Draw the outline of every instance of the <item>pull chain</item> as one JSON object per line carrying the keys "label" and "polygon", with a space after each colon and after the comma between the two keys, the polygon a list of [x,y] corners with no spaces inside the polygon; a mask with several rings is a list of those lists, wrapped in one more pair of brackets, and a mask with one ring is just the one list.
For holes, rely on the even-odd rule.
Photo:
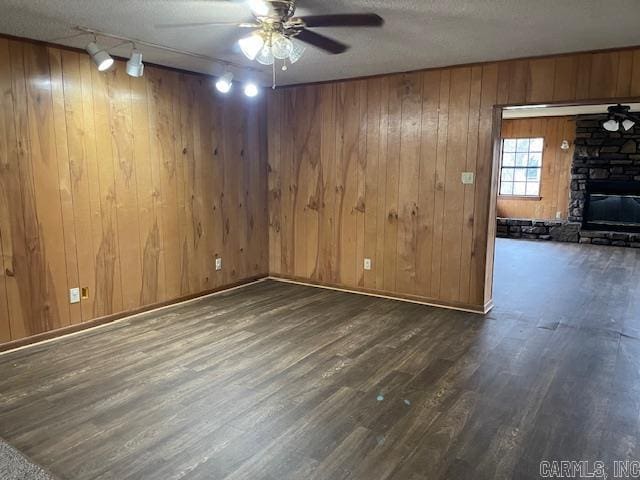
{"label": "pull chain", "polygon": [[272,85],[272,89],[275,90],[276,88],[276,71],[275,58],[274,61],[272,65],[272,74],[273,78],[272,80],[273,84]]}

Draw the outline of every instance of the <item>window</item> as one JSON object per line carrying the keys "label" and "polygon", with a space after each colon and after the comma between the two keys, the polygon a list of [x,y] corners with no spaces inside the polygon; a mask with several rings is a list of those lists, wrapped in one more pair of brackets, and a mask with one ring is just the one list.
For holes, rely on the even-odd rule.
{"label": "window", "polygon": [[499,195],[510,196],[539,196],[540,190],[541,171],[544,142],[544,138],[503,138],[502,143],[502,157]]}

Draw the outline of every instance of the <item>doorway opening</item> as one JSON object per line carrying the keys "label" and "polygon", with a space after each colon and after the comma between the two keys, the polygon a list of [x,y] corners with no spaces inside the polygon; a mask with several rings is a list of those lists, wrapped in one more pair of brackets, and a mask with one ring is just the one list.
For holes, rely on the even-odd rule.
{"label": "doorway opening", "polygon": [[640,102],[625,102],[621,107],[614,103],[571,105],[516,105],[501,108],[499,135],[495,136],[494,186],[496,243],[494,253],[493,305],[507,304],[516,309],[555,308],[559,310],[547,314],[571,314],[562,308],[577,308],[571,302],[550,300],[559,295],[566,296],[567,290],[581,292],[576,298],[598,298],[601,293],[584,288],[601,288],[608,271],[614,281],[615,273],[640,272]]}

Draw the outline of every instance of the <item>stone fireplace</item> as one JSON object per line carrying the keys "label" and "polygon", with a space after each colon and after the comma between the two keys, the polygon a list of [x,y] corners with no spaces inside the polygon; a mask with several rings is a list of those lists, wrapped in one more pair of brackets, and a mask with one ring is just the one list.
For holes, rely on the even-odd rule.
{"label": "stone fireplace", "polygon": [[602,126],[602,121],[606,119],[606,115],[577,116],[576,127],[575,152],[572,165],[570,190],[569,221],[581,224],[580,241],[584,243],[612,244],[630,246],[640,241],[640,221],[640,125],[636,125],[630,131],[608,132]]}

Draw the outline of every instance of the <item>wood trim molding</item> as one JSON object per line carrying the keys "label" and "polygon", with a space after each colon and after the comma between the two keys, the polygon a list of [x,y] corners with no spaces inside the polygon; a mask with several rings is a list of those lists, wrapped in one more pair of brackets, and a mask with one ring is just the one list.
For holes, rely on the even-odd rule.
{"label": "wood trim molding", "polygon": [[498,195],[499,200],[509,201],[513,200],[522,201],[541,201],[543,197],[541,196],[528,196],[508,195]]}
{"label": "wood trim molding", "polygon": [[43,342],[57,339],[65,336],[108,324],[113,322],[144,313],[162,309],[182,303],[194,300],[214,294],[220,293],[262,281],[268,278],[267,274],[248,278],[226,285],[194,294],[188,295],[171,300],[149,305],[135,309],[101,317],[79,324],[69,326],[0,344],[0,354],[8,353],[13,350]]}
{"label": "wood trim molding", "polygon": [[483,315],[489,312],[493,307],[492,300],[481,306],[452,302],[445,302],[435,299],[408,294],[392,293],[378,290],[359,287],[347,287],[337,284],[316,281],[298,277],[285,275],[276,275],[272,274],[267,278],[277,281],[333,290],[350,293],[408,302],[429,306],[454,310]]}

